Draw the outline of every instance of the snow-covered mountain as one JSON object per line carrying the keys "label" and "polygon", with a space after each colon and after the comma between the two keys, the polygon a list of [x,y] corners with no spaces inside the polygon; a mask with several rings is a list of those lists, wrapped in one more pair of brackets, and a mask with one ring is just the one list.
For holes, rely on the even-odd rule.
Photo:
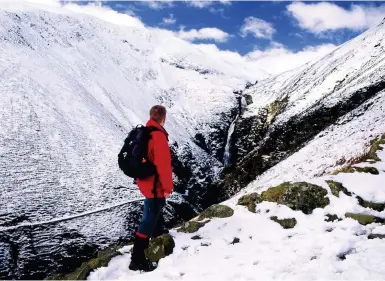
{"label": "snow-covered mountain", "polygon": [[[121,237],[129,238],[139,217],[138,204],[123,204],[141,196],[137,188],[117,167],[117,156],[126,135],[132,127],[147,122],[149,108],[155,104],[164,104],[169,110],[166,127],[169,132],[173,155],[176,190],[168,210],[173,219],[177,209],[178,216],[191,216],[210,200],[210,194],[206,195],[209,186],[218,176],[221,168],[228,128],[237,110],[237,100],[233,90],[242,89],[246,83],[266,76],[262,70],[250,69],[240,63],[236,66],[233,58],[209,45],[195,45],[182,40],[169,31],[147,28],[129,16],[120,14],[113,17],[119,24],[109,22],[109,12],[98,6],[82,7],[75,5],[43,4],[14,1],[1,1],[0,8],[0,160],[0,181],[2,188],[0,196],[0,230],[2,234],[0,240],[0,277],[41,277],[40,272],[48,272],[57,265],[47,268],[43,263],[28,273],[28,265],[38,250],[42,260],[50,258],[54,252],[64,252],[57,262],[61,267],[65,262],[63,256],[73,257],[61,243],[63,235],[74,236],[72,246],[89,243],[91,253],[93,247]],[[46,222],[103,209],[103,212],[64,222],[36,226],[41,222]],[[52,244],[47,240],[56,235],[58,240]]]}
{"label": "snow-covered mountain", "polygon": [[[134,126],[146,121],[149,108],[156,103],[167,105],[169,112],[166,127],[170,134],[176,189],[167,211],[173,220],[190,217],[220,197],[224,200],[246,188],[243,192],[261,191],[284,181],[299,180],[317,181],[314,177],[322,175],[363,153],[370,140],[385,132],[384,89],[385,27],[383,23],[342,46],[322,59],[281,75],[270,78],[261,70],[209,45],[195,45],[176,38],[172,32],[149,28],[127,16],[109,17],[97,6],[84,8],[70,4],[63,7],[58,4],[46,5],[2,0],[0,7],[0,160],[0,183],[3,188],[0,197],[0,237],[0,278],[19,278],[40,279],[52,273],[69,271],[91,256],[102,246],[129,239],[140,214],[140,202],[126,203],[141,197],[136,187],[117,168],[116,157],[127,132]],[[254,218],[251,214],[239,213],[223,225],[216,221],[210,235],[220,237],[227,235],[221,228],[232,233]],[[275,215],[283,215],[278,207],[268,205]],[[232,207],[242,193],[227,203]],[[257,223],[262,228],[267,220],[261,218]],[[222,171],[224,159],[229,165]],[[304,229],[303,235],[313,235]],[[223,249],[222,239],[217,246]],[[241,92],[248,81],[247,90]],[[183,236],[177,243],[187,239]]]}
{"label": "snow-covered mountain", "polygon": [[385,132],[384,121],[385,116],[383,111],[385,81],[385,19],[382,23],[339,47],[334,51],[316,62],[311,62],[299,68],[265,80],[245,90],[244,94],[249,103],[243,115],[237,119],[231,141],[231,160],[235,167],[224,178],[225,190],[223,196],[228,198],[229,194],[235,193],[257,178],[255,185],[262,185],[274,182],[278,183],[287,180],[298,180],[304,177],[311,177],[324,174],[331,167],[342,164],[362,153],[369,140]]}
{"label": "snow-covered mountain", "polygon": [[89,280],[127,279],[132,280],[246,280],[269,279],[309,280],[318,279],[382,279],[385,273],[382,263],[384,259],[385,216],[385,18],[382,23],[347,43],[320,60],[290,72],[262,81],[244,92],[247,105],[244,113],[236,119],[230,145],[232,166],[228,167],[224,179],[224,198],[236,195],[219,206],[214,206],[208,211],[171,233],[175,240],[175,247],[172,254],[160,260],[157,270],[151,273],[139,274],[127,269],[130,259],[130,246],[121,249],[123,255],[114,258],[108,265],[90,273]]}

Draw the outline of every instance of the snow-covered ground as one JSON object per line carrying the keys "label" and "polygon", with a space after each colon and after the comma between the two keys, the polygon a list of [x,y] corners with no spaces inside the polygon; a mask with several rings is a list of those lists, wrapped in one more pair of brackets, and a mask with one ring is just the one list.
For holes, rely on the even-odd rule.
{"label": "snow-covered ground", "polygon": [[[213,280],[237,280],[282,279],[302,280],[319,279],[382,279],[385,275],[385,268],[382,264],[385,257],[385,243],[379,239],[368,240],[367,234],[385,234],[385,227],[378,224],[363,226],[353,219],[346,218],[338,222],[324,222],[324,214],[335,214],[342,217],[347,212],[356,212],[370,214],[385,218],[385,211],[378,212],[361,207],[355,198],[347,196],[341,192],[338,198],[332,194],[325,181],[331,179],[342,182],[346,188],[367,200],[378,202],[385,202],[385,150],[377,153],[382,161],[375,164],[364,163],[381,171],[379,175],[360,173],[330,175],[310,180],[309,182],[321,185],[329,191],[330,204],[324,209],[317,209],[310,215],[305,215],[300,211],[294,211],[285,206],[274,203],[266,202],[257,205],[257,213],[251,213],[244,207],[236,205],[236,197],[225,203],[235,209],[233,217],[222,219],[214,219],[196,233],[190,234],[171,232],[175,239],[176,247],[172,255],[161,260],[156,271],[143,274],[129,271],[130,253],[112,259],[108,267],[101,268],[91,273],[89,280]],[[280,218],[296,218],[297,222],[295,228],[286,230],[276,223],[270,220],[271,215]],[[192,240],[191,236],[200,235],[202,240]],[[232,244],[235,237],[240,239],[240,243]],[[129,246],[123,250],[129,250]]]}

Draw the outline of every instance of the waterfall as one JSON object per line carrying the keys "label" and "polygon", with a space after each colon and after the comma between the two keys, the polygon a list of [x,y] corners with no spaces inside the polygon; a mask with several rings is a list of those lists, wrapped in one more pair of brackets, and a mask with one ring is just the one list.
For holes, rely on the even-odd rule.
{"label": "waterfall", "polygon": [[230,156],[231,158],[230,149],[230,144],[231,138],[235,128],[235,124],[237,120],[239,115],[237,115],[233,122],[232,122],[228,131],[227,140],[225,147],[224,158],[223,160],[225,167],[229,165],[230,163]]}
{"label": "waterfall", "polygon": [[235,129],[235,124],[237,120],[244,112],[247,106],[247,102],[245,97],[243,96],[239,96],[237,97],[238,105],[238,114],[232,122],[228,131],[227,137],[227,141],[225,146],[225,150],[223,160],[224,166],[226,167],[230,165],[231,156],[230,149],[230,145],[231,139]]}
{"label": "waterfall", "polygon": [[243,114],[247,106],[247,102],[245,97],[243,95],[241,98],[240,104],[241,102],[241,109],[240,114]]}

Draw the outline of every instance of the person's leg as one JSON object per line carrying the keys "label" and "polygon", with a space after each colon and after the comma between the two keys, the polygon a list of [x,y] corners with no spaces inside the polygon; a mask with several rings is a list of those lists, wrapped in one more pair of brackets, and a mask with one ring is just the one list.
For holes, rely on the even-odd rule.
{"label": "person's leg", "polygon": [[165,199],[164,201],[162,197],[161,199],[158,199],[160,208],[157,222],[156,227],[153,233],[152,237],[154,238],[159,236],[163,234],[169,233],[169,230],[166,228],[165,223],[164,217],[164,213]]}
{"label": "person's leg", "polygon": [[137,270],[150,271],[156,268],[149,262],[147,260],[144,253],[145,249],[148,247],[149,241],[153,231],[153,226],[156,222],[157,218],[157,213],[155,207],[155,199],[146,198],[144,202],[144,211],[142,219],[139,225],[138,231],[136,233],[134,245],[132,255],[131,262],[129,268],[132,270]]}

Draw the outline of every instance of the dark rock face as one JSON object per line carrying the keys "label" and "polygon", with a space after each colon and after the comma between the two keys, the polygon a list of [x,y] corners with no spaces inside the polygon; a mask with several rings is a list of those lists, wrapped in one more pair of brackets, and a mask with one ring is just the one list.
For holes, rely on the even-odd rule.
{"label": "dark rock face", "polygon": [[215,188],[215,181],[217,180],[217,176],[214,170],[221,165],[219,161],[207,154],[202,154],[198,156],[192,152],[192,149],[187,143],[178,154],[175,152],[175,148],[172,148],[172,153],[173,171],[176,176],[174,183],[174,190],[182,195],[186,205],[182,209],[179,207],[174,207],[183,213],[179,214],[186,220],[190,219],[196,215],[200,211],[214,203],[217,202],[218,194],[218,189]]}
{"label": "dark rock face", "polygon": [[246,94],[245,97],[247,106],[248,105],[249,105],[253,103],[253,100],[251,95]]}
{"label": "dark rock face", "polygon": [[[140,217],[140,214],[135,215],[141,208],[141,203],[133,203],[95,214],[75,219],[68,222],[64,221],[32,226],[21,226],[1,232],[0,239],[0,279],[40,279],[57,274],[66,274],[73,271],[80,266],[83,262],[91,259],[97,257],[98,252],[107,245],[123,245],[133,238],[133,230],[136,226]],[[117,224],[123,227],[117,229],[112,226]],[[120,237],[120,239],[112,238],[110,237]]]}
{"label": "dark rock face", "polygon": [[249,117],[240,119],[236,122],[234,131],[230,145],[231,157],[230,162],[234,164],[237,163],[255,148],[255,145],[261,141],[266,131],[264,124],[266,123],[268,112],[266,109],[261,109],[256,116]]}
{"label": "dark rock face", "polygon": [[111,259],[122,254],[117,250],[121,247],[117,246],[113,246],[98,252],[97,257],[87,262],[82,263],[82,265],[73,272],[64,275],[60,274],[54,275],[47,278],[44,280],[86,280],[89,274],[94,270],[98,268],[107,266]]}
{"label": "dark rock face", "polygon": [[[328,107],[323,105],[322,100],[314,105],[304,112],[296,114],[284,122],[278,123],[274,122],[270,126],[267,121],[269,109],[265,109],[267,114],[258,115],[254,117],[241,118],[236,124],[235,132],[236,140],[232,148],[234,151],[234,155],[240,155],[233,160],[234,165],[231,170],[227,170],[223,177],[221,192],[221,199],[227,199],[236,193],[265,171],[299,150],[309,141],[326,128],[351,111],[355,109],[385,89],[385,80],[357,90],[345,98]],[[261,124],[268,125],[263,128]]]}

